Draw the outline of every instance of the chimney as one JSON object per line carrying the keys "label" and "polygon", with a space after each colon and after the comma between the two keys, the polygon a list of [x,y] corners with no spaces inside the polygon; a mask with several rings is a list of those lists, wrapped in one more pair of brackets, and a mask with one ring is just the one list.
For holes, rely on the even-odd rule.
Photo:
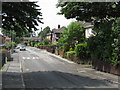
{"label": "chimney", "polygon": [[58,25],[58,30],[60,27],[60,25]]}

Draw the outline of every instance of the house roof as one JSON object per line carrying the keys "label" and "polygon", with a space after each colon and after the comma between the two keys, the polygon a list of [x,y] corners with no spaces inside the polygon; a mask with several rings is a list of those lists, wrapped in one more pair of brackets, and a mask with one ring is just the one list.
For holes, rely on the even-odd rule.
{"label": "house roof", "polygon": [[83,24],[83,27],[86,28],[90,28],[94,26],[91,22],[80,21],[77,23]]}
{"label": "house roof", "polygon": [[84,23],[84,28],[90,28],[94,26],[95,25],[93,25],[90,23]]}
{"label": "house roof", "polygon": [[54,32],[52,33],[62,33],[64,30],[64,25],[63,27],[56,29],[51,30]]}
{"label": "house roof", "polygon": [[52,33],[47,33],[46,37],[47,36],[50,36],[51,34]]}

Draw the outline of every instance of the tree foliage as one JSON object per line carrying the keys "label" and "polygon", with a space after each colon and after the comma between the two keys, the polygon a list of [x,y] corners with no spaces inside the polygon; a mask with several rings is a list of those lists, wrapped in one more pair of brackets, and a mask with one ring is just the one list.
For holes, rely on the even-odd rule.
{"label": "tree foliage", "polygon": [[115,65],[120,64],[120,44],[120,17],[120,1],[118,2],[99,2],[101,3],[95,2],[68,2],[60,3],[59,2],[58,7],[62,7],[61,8],[59,15],[60,14],[64,15],[67,19],[74,18],[79,21],[89,21],[94,22],[94,26],[93,30],[96,32],[96,36],[92,37],[90,37],[87,41],[90,52],[93,60],[101,60],[114,63]]}
{"label": "tree foliage", "polygon": [[73,22],[69,25],[67,25],[69,26],[65,28],[62,34],[60,39],[59,40],[59,44],[64,45],[62,44],[67,45],[67,46],[68,50],[67,48],[68,51],[70,47],[73,48],[74,48],[76,43],[80,43],[84,42],[84,36],[85,38],[84,34],[84,30],[83,25],[77,22]]}
{"label": "tree foliage", "polygon": [[38,26],[38,23],[44,23],[40,20],[42,20],[41,15],[42,17],[42,13],[39,11],[42,10],[38,8],[40,7],[35,3],[37,2],[3,2],[2,7],[2,12],[4,15],[2,17],[2,28],[5,30],[13,30],[15,31],[17,36],[20,36],[27,32],[32,32],[33,30],[37,30],[36,26]]}
{"label": "tree foliage", "polygon": [[80,21],[84,20],[87,21],[91,21],[95,19],[96,20],[107,18],[114,17],[118,17],[120,16],[119,12],[120,14],[120,1],[118,2],[99,2],[101,3],[97,2],[63,2],[65,3],[61,2],[63,3],[59,2],[57,5],[57,7],[61,7],[61,9],[59,13],[60,14],[64,15],[67,19],[74,18],[76,18],[76,20],[82,20]]}
{"label": "tree foliage", "polygon": [[[120,58],[119,60],[120,52],[120,30],[119,26],[120,18],[117,18],[115,22],[111,21],[107,21],[105,20],[100,23],[98,24],[100,25],[95,26],[94,29],[97,33],[98,34],[94,37],[90,37],[88,40],[88,43],[89,49],[91,53],[93,61],[94,60],[99,60],[97,59],[104,61],[110,62],[116,65],[119,64],[120,64]],[[108,30],[110,31],[107,31]]]}
{"label": "tree foliage", "polygon": [[51,32],[50,27],[48,26],[44,28],[43,31],[42,31],[37,35],[42,38],[42,41],[44,39],[47,34]]}

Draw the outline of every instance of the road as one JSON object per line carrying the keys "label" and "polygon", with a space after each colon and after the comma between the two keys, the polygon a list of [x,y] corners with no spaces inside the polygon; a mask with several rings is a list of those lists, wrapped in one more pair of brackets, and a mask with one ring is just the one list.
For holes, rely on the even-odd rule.
{"label": "road", "polygon": [[[100,76],[103,76],[99,74],[102,74],[91,69],[87,69],[78,64],[74,63],[70,61],[67,61],[45,51],[46,50],[42,50],[35,48],[31,47],[27,47],[27,49],[26,51],[22,51],[16,50],[17,51],[14,56],[12,61],[16,60],[15,62],[17,63],[18,61],[20,64],[20,72],[19,70],[16,72],[10,72],[12,71],[7,72],[7,76],[8,74],[13,76],[13,80],[12,78],[11,80],[15,81],[16,85],[17,85],[17,84],[14,77],[20,78],[17,80],[19,81],[18,86],[15,87],[21,88],[19,87],[26,88],[118,88],[118,84],[109,82],[105,80],[106,79]],[[4,83],[3,87],[5,88],[8,87],[13,87],[15,86],[14,84],[10,86],[5,84],[10,84],[11,82],[8,83],[6,73],[3,76]],[[13,69],[15,67],[14,65]],[[16,65],[18,64],[14,64]],[[20,84],[22,85],[19,85]]]}

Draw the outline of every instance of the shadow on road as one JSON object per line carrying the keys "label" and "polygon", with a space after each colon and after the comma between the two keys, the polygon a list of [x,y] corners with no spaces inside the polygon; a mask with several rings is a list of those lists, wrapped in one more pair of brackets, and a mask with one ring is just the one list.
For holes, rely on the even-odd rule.
{"label": "shadow on road", "polygon": [[[22,90],[22,88],[26,88],[24,89],[27,90],[39,90],[43,89],[48,90],[48,89],[53,90],[55,89],[60,90],[77,90],[75,89],[80,90],[102,90],[100,89],[104,90],[103,88],[107,88],[105,90],[120,90],[118,89],[106,87],[109,86],[108,82],[104,82],[103,80],[93,79],[89,77],[79,75],[75,75],[70,73],[61,72],[57,71],[39,71],[37,72],[28,72],[24,73],[8,72],[3,72],[2,79],[3,87],[4,89],[2,90]],[[23,76],[23,80],[22,78]],[[25,84],[25,87],[24,86]]]}

